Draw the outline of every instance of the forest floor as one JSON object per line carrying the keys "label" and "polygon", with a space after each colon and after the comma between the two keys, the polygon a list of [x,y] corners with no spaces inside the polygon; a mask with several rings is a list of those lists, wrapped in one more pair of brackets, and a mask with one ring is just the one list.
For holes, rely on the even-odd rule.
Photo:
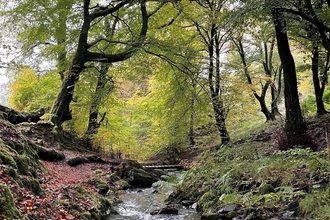
{"label": "forest floor", "polygon": [[[37,195],[31,191],[31,187],[20,187],[12,181],[9,174],[5,171],[4,166],[0,165],[0,184],[4,184],[8,186],[13,196],[15,205],[22,214],[25,219],[81,219],[72,214],[72,205],[77,204],[85,210],[92,210],[95,203],[91,197],[82,197],[76,194],[76,191],[71,191],[72,187],[82,186],[87,190],[87,194],[97,194],[98,189],[87,181],[94,177],[103,179],[108,182],[111,180],[105,179],[107,175],[112,173],[111,167],[109,163],[119,163],[120,161],[112,159],[104,155],[98,154],[104,161],[108,161],[108,163],[84,163],[74,167],[68,165],[68,159],[75,157],[83,157],[87,154],[95,152],[63,150],[60,146],[60,143],[56,142],[49,131],[37,129],[33,129],[33,126],[25,125],[23,126],[17,126],[24,136],[33,142],[41,141],[45,148],[61,151],[65,156],[65,160],[53,161],[41,161],[43,168],[37,171],[37,175],[43,192]],[[248,136],[232,142],[232,148],[236,145],[249,143],[249,147],[258,154],[269,155],[273,153],[277,149],[279,136],[281,136],[281,128],[277,126],[271,126],[270,128],[259,131]],[[310,135],[320,151],[326,149],[326,144],[324,132],[325,124],[329,121],[329,117],[325,117],[308,120],[308,134]],[[178,152],[180,161],[190,163],[199,162],[203,152],[219,147],[209,144],[202,143],[200,138],[200,145],[196,147],[187,149],[183,149]],[[160,154],[144,162],[151,163],[168,163],[164,155]],[[8,133],[0,132],[0,139],[8,139]],[[95,170],[101,170],[103,174],[99,175]],[[76,142],[78,148],[82,142]],[[117,187],[116,182],[111,185]],[[0,215],[0,220],[5,218]],[[212,140],[212,135],[208,134]],[[3,126],[1,129],[6,130]],[[202,133],[199,138],[203,137]]]}
{"label": "forest floor", "polygon": [[[226,146],[217,145],[209,147],[209,151],[202,152],[183,182],[170,197],[169,201],[173,202],[196,203],[197,211],[206,219],[271,219],[275,220],[284,219],[330,219],[329,206],[330,208],[329,165],[325,130],[330,118],[329,115],[319,118],[311,118],[306,120],[308,128],[306,140],[301,140],[302,145],[298,145],[288,151],[279,150],[287,147],[283,127],[276,123],[269,123],[255,128],[255,132],[236,139]],[[304,145],[311,142],[312,146]]]}

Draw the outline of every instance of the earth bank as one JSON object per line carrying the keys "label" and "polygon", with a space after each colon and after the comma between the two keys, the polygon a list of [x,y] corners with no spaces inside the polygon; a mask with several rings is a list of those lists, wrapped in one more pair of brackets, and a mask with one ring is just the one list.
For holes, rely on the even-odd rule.
{"label": "earth bank", "polygon": [[4,120],[0,120],[0,219],[108,219],[111,214],[115,214],[113,207],[118,201],[117,196],[120,191],[129,187],[149,187],[154,182],[158,181],[159,176],[144,169],[135,161],[112,159],[88,151],[82,146],[77,145],[72,149],[81,149],[85,151],[72,151],[63,147],[53,134],[51,125],[40,123],[25,123],[14,125]]}

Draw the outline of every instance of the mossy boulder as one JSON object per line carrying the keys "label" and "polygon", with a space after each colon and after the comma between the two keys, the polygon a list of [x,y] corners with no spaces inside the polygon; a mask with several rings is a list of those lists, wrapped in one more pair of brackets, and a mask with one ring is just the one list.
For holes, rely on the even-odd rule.
{"label": "mossy boulder", "polygon": [[0,219],[22,219],[21,213],[19,211],[16,207],[14,201],[13,197],[11,192],[7,186],[1,183],[0,184]]}
{"label": "mossy boulder", "polygon": [[76,166],[80,164],[86,163],[89,161],[85,158],[83,157],[75,157],[68,159],[67,163],[71,166]]}
{"label": "mossy boulder", "polygon": [[126,181],[132,186],[135,187],[139,187],[144,188],[151,187],[153,183],[157,182],[159,179],[157,175],[150,173],[143,169],[134,167],[135,168],[130,169],[127,175]]}
{"label": "mossy boulder", "polygon": [[104,181],[100,179],[96,178],[92,178],[88,180],[87,183],[94,186],[98,188],[98,193],[104,195],[107,193],[110,188],[110,186]]}
{"label": "mossy boulder", "polygon": [[201,213],[205,212],[207,210],[218,200],[217,198],[212,192],[208,191],[209,192],[204,193],[197,202],[197,205],[196,210]]}
{"label": "mossy boulder", "polygon": [[118,184],[118,189],[123,190],[125,190],[129,188],[130,186],[130,184],[126,181],[121,179],[115,182]]}
{"label": "mossy boulder", "polygon": [[10,166],[14,168],[17,168],[17,166],[16,162],[14,158],[14,152],[9,151],[8,146],[4,145],[3,141],[0,138],[0,144],[1,148],[0,155],[0,164],[2,164]]}
{"label": "mossy boulder", "polygon": [[109,218],[112,211],[112,204],[110,200],[104,197],[97,197],[97,202],[96,206],[89,211],[91,215],[92,218],[90,219],[102,220],[106,220],[111,218]]}
{"label": "mossy boulder", "polygon": [[111,173],[109,177],[112,182],[115,182],[121,179],[114,173],[112,173],[112,175]]}
{"label": "mossy boulder", "polygon": [[40,159],[50,161],[54,161],[61,160],[65,158],[65,156],[64,154],[53,149],[49,150],[45,148],[41,147],[38,147],[38,155]]}
{"label": "mossy boulder", "polygon": [[155,210],[150,213],[152,215],[158,215],[162,214],[173,215],[178,215],[179,211],[176,207],[172,206],[167,206],[165,207],[164,207],[160,209]]}
{"label": "mossy boulder", "polygon": [[23,176],[21,180],[21,185],[27,188],[32,192],[37,195],[39,195],[39,196],[43,194],[43,190],[38,180],[32,177],[24,176]]}

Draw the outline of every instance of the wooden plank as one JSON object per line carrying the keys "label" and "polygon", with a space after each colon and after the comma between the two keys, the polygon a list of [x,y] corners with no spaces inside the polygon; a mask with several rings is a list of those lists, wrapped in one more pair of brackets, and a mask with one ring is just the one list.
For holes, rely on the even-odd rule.
{"label": "wooden plank", "polygon": [[183,169],[189,167],[189,165],[187,164],[178,164],[176,165],[147,165],[143,166],[143,168],[154,169],[176,169],[178,170]]}

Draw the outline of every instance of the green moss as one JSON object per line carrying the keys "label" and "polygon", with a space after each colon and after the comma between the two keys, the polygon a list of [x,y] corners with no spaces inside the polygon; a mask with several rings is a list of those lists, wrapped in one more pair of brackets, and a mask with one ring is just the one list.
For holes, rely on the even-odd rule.
{"label": "green moss", "polygon": [[109,179],[110,177],[110,180],[114,182],[120,180],[120,179],[115,173],[111,173],[113,174],[110,174]]}
{"label": "green moss", "polygon": [[102,176],[103,176],[106,174],[101,170],[98,169],[93,172],[96,174]]}
{"label": "green moss", "polygon": [[82,217],[87,219],[91,219],[92,216],[90,212],[84,212],[83,214],[82,212]]}
{"label": "green moss", "polygon": [[8,146],[5,145],[1,139],[0,140],[0,144],[1,148],[0,155],[0,164],[8,165],[12,167],[17,169],[17,165],[15,160],[14,157],[13,153],[8,150]]}
{"label": "green moss", "polygon": [[17,208],[16,207],[14,202],[13,197],[9,189],[6,185],[0,183],[0,216],[4,217],[6,219],[20,219],[22,218],[21,214]]}
{"label": "green moss", "polygon": [[118,184],[120,190],[124,190],[129,188],[130,186],[128,182],[124,180],[121,179],[121,180],[116,181]]}
{"label": "green moss", "polygon": [[71,194],[72,193],[76,197],[80,199],[86,198],[87,193],[86,189],[79,184],[75,185],[70,186],[69,190]]}
{"label": "green moss", "polygon": [[60,200],[56,202],[58,205],[63,206],[69,206],[69,203],[65,201]]}
{"label": "green moss", "polygon": [[30,158],[28,158],[28,157],[24,155],[20,155],[15,158],[16,160],[18,171],[18,172],[22,174],[31,176],[32,175],[29,169],[29,166]]}
{"label": "green moss", "polygon": [[111,186],[109,186],[109,189],[106,195],[108,196],[115,195],[116,195],[118,191],[115,187]]}
{"label": "green moss", "polygon": [[43,189],[42,189],[38,180],[34,178],[30,177],[24,176],[21,181],[22,181],[22,185],[25,187],[26,187],[35,194],[38,195],[42,195],[43,193]]}
{"label": "green moss", "polygon": [[93,185],[97,187],[99,191],[97,192],[103,195],[105,195],[108,191],[110,188],[108,184],[104,181],[100,179],[96,178],[91,178],[93,179],[90,179],[86,182],[89,183],[91,185]]}
{"label": "green moss", "polygon": [[209,208],[213,206],[217,199],[215,195],[209,191],[209,192],[204,193],[198,201],[197,204],[197,211],[202,213],[209,209]]}
{"label": "green moss", "polygon": [[104,197],[100,196],[100,197],[95,198],[96,206],[90,210],[92,218],[93,219],[108,219],[111,213],[112,205],[110,200]]}
{"label": "green moss", "polygon": [[274,187],[270,184],[265,184],[261,186],[260,185],[259,192],[261,195],[268,194],[274,192]]}

